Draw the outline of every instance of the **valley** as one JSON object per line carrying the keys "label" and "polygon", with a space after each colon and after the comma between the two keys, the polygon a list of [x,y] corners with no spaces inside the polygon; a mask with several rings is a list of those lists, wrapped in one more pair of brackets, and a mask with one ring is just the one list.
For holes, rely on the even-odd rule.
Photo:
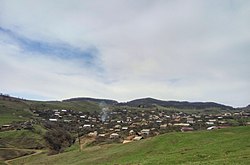
{"label": "valley", "polygon": [[[70,99],[62,101],[48,101],[44,102],[38,101],[25,100],[8,96],[1,96],[0,104],[1,121],[2,123],[0,131],[0,162],[7,164],[17,164],[21,162],[24,164],[46,164],[51,161],[55,161],[55,164],[66,164],[73,160],[70,164],[121,164],[125,163],[136,164],[152,164],[154,159],[166,163],[180,164],[190,162],[194,163],[193,158],[198,165],[200,161],[212,161],[207,158],[213,157],[211,149],[191,148],[191,144],[199,141],[210,144],[209,140],[213,135],[217,140],[212,139],[211,143],[217,143],[206,146],[212,148],[226,140],[234,144],[233,139],[239,139],[241,147],[245,147],[244,152],[249,152],[249,148],[245,144],[245,137],[249,137],[250,113],[248,107],[242,108],[235,108],[213,103],[200,103],[174,102],[175,106],[171,103],[168,107],[169,102],[165,102],[147,98],[143,100],[133,101],[133,104],[127,103],[119,103],[113,100],[82,98]],[[231,159],[224,154],[228,152],[231,154],[231,151],[223,150],[224,156],[215,157],[219,163],[221,158],[226,159],[230,162],[234,162],[241,150],[237,149]],[[172,145],[173,151],[169,151],[168,145]],[[249,161],[249,157],[246,155],[244,160]],[[238,131],[243,134],[238,137],[237,132]],[[184,158],[180,158],[178,154],[185,156]],[[69,155],[73,155],[74,159],[70,159]],[[207,156],[206,149],[210,152]],[[178,158],[180,162],[173,160]],[[226,136],[231,134],[236,137],[230,136]],[[150,157],[155,154],[155,158]],[[79,156],[79,160],[74,158]],[[137,150],[142,147],[141,151]],[[146,149],[148,146],[150,150]]]}

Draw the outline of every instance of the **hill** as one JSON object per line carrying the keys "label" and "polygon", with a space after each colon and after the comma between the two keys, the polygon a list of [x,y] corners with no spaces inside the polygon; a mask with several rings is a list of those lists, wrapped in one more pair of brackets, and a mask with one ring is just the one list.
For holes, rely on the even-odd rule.
{"label": "hill", "polygon": [[154,107],[155,105],[159,105],[159,106],[176,108],[181,109],[202,109],[213,108],[217,108],[226,110],[230,110],[234,109],[233,107],[220,104],[212,102],[196,102],[178,101],[167,101],[159,100],[152,98],[141,98],[143,99],[138,99],[134,100],[124,103],[120,103],[119,105],[129,106],[138,107]]}
{"label": "hill", "polygon": [[125,103],[119,103],[114,100],[105,99],[87,98],[83,97],[79,98],[72,98],[61,101],[41,101],[27,100],[13,97],[6,95],[0,95],[0,125],[8,124],[14,121],[26,121],[34,117],[32,111],[35,110],[65,109],[79,111],[89,111],[87,112],[101,111],[100,103],[105,102],[109,106],[116,108],[123,106],[134,108],[149,108],[149,109],[154,107],[158,108],[162,110],[169,110],[182,111],[188,113],[195,113],[199,112],[204,113],[222,113],[235,110],[240,110],[242,109],[246,111],[250,111],[249,106],[244,108],[240,108],[236,109],[230,106],[220,104],[212,102],[204,102],[168,101],[159,100],[151,98],[146,98],[133,100]]}
{"label": "hill", "polygon": [[36,152],[38,150],[45,149],[47,148],[46,143],[43,137],[45,133],[46,130],[40,126],[39,125],[35,125],[32,130],[14,130],[4,131],[0,132],[0,164],[7,160],[23,156],[32,154]]}
{"label": "hill", "polygon": [[98,103],[94,102],[86,101],[78,101],[74,100],[62,102],[60,101],[39,101],[27,100],[9,96],[7,95],[0,95],[0,125],[13,123],[11,122],[16,121],[26,121],[34,117],[32,111],[33,110],[40,110],[61,109],[68,109],[78,111],[88,111],[92,112],[101,110]]}
{"label": "hill", "polygon": [[91,98],[83,97],[80,97],[76,98],[72,98],[64,100],[62,101],[64,102],[79,101],[85,101],[99,103],[103,103],[101,102],[112,105],[119,103],[118,102],[114,100],[104,99]]}
{"label": "hill", "polygon": [[10,123],[14,121],[24,121],[32,117],[32,113],[31,113],[29,105],[28,105],[23,101],[19,99],[12,97],[6,97],[0,96],[0,125]]}
{"label": "hill", "polygon": [[211,131],[205,131],[189,133],[171,133],[158,136],[148,139],[125,144],[114,144],[86,147],[83,151],[79,151],[78,145],[73,146],[69,151],[58,155],[48,156],[45,153],[10,162],[14,164],[20,164],[20,162],[26,164],[61,164],[59,165],[68,164],[76,165],[85,164],[162,164],[250,164],[250,127],[245,127],[237,127]]}

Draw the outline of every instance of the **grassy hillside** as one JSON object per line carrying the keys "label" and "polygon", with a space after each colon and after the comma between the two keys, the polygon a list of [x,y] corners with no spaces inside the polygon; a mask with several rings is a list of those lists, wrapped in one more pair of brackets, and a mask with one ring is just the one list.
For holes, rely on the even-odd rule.
{"label": "grassy hillside", "polygon": [[37,101],[23,100],[11,97],[5,97],[1,96],[0,99],[0,125],[13,123],[11,122],[16,121],[25,121],[33,117],[33,113],[29,110],[37,109],[38,110],[59,109],[67,109],[79,111],[100,111],[100,107],[99,107],[98,103],[89,101],[69,101],[65,102],[55,101]]}
{"label": "grassy hillside", "polygon": [[97,103],[88,101],[69,101],[65,102],[57,101],[25,101],[26,104],[32,109],[44,110],[55,109],[67,109],[79,111],[99,111],[100,109],[99,105]]}
{"label": "grassy hillside", "polygon": [[34,130],[16,130],[0,132],[0,148],[18,148],[27,149],[44,148],[45,146],[45,142],[42,136],[45,132],[45,130],[39,126],[35,126]]}
{"label": "grassy hillside", "polygon": [[90,164],[165,164],[250,164],[250,127],[236,127],[234,128],[224,129],[212,131],[211,132],[207,131],[188,133],[171,133],[140,141],[126,144],[117,144],[88,147],[81,151],[80,152],[75,144],[69,151],[58,155],[48,156],[44,153],[15,161],[11,163],[18,164],[22,163],[29,164],[71,164],[75,165]]}
{"label": "grassy hillside", "polygon": [[5,160],[12,159],[23,156],[32,154],[35,152],[22,150],[16,149],[10,149],[6,148],[4,149],[0,148],[0,165],[1,165],[1,160],[3,164],[4,159]]}
{"label": "grassy hillside", "polygon": [[29,106],[23,102],[22,101],[12,100],[6,100],[0,99],[0,125],[5,124],[12,123],[10,122],[17,121],[24,121],[28,119],[32,116],[32,114],[29,110]]}
{"label": "grassy hillside", "polygon": [[134,100],[124,103],[119,103],[119,105],[125,105],[135,107],[153,107],[156,105],[165,107],[169,107],[169,108],[173,107],[179,109],[206,109],[215,108],[228,110],[232,110],[234,109],[233,107],[220,104],[213,102],[196,102],[178,101],[168,101],[160,100],[152,98],[141,98],[143,99],[138,99]]}
{"label": "grassy hillside", "polygon": [[46,147],[45,141],[43,138],[45,131],[41,126],[37,125],[35,125],[33,130],[16,130],[0,132],[0,164],[4,164],[4,160],[6,160],[16,158],[22,156],[29,155],[36,152],[37,151],[33,149],[41,149]]}

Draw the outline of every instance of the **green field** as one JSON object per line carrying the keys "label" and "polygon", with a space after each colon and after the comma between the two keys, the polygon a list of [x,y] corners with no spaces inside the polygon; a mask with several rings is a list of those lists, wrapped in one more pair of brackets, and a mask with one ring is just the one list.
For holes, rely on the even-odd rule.
{"label": "green field", "polygon": [[75,165],[94,164],[162,164],[250,164],[250,127],[235,127],[231,128],[211,131],[212,132],[206,131],[187,133],[171,133],[162,135],[148,139],[126,144],[114,144],[86,147],[83,151],[79,151],[77,145],[71,146],[73,147],[66,152],[58,155],[48,156],[45,153],[21,159],[11,162],[14,164],[55,164],[66,165],[71,164]]}

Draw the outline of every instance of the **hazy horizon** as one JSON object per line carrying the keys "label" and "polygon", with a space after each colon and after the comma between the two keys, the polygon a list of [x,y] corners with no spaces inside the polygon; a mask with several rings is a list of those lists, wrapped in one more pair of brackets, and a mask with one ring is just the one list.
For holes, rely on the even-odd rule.
{"label": "hazy horizon", "polygon": [[39,1],[25,0],[21,1],[7,0],[0,0],[0,92],[27,99],[42,100],[60,100],[75,97],[87,97],[112,99],[122,102],[140,98],[150,97],[163,100],[215,102],[236,107],[246,106],[250,104],[250,64],[250,23],[249,19],[250,11],[250,1],[244,0],[224,0],[220,1],[192,0],[188,1],[142,0],[135,1],[129,0],[106,0],[102,1],[92,0],[75,0],[71,1],[59,0],[51,1],[47,0]]}

